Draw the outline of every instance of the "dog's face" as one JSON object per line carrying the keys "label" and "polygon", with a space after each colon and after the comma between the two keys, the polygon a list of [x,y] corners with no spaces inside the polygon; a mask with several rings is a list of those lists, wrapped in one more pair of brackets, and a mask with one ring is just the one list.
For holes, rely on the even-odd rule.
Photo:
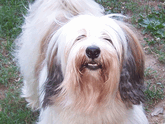
{"label": "dog's face", "polygon": [[69,106],[71,105],[75,107],[75,109],[83,108],[83,111],[87,112],[96,109],[101,106],[106,106],[112,102],[113,105],[114,101],[123,102],[127,107],[133,104],[140,104],[141,101],[143,101],[143,94],[142,90],[143,84],[143,67],[144,69],[143,53],[137,39],[132,32],[127,26],[122,23],[108,17],[80,16],[73,19],[65,25],[58,30],[52,37],[49,43],[46,55],[47,71],[48,71],[47,80],[45,83],[46,92],[43,104],[45,106],[50,103],[53,104],[57,103],[62,104],[66,104],[63,106]]}

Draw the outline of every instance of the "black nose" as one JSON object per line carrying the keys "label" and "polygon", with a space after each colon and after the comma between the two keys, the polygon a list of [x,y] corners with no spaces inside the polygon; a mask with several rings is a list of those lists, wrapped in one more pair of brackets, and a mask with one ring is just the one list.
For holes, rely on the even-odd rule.
{"label": "black nose", "polygon": [[89,58],[94,59],[98,57],[100,53],[100,48],[96,46],[89,46],[88,48],[87,46],[86,53],[86,54]]}

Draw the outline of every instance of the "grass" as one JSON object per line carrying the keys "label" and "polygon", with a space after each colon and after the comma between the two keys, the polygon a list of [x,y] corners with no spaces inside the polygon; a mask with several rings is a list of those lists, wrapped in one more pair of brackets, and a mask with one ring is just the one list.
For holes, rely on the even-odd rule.
{"label": "grass", "polygon": [[[149,14],[147,15],[140,15],[140,19],[138,20],[138,24],[145,29],[143,29],[143,34],[150,33],[153,37],[158,38],[160,39],[156,41],[161,42],[165,43],[163,42],[165,42],[164,37],[165,39],[165,31],[164,33],[165,27],[165,14],[164,16],[165,12],[164,7],[163,5],[158,5],[158,9],[156,11],[155,8],[151,8],[151,10]],[[161,39],[163,40],[160,40]]]}
{"label": "grass", "polygon": [[20,75],[19,74],[18,69],[13,61],[13,58],[11,52],[12,52],[13,42],[14,40],[18,35],[21,31],[20,27],[23,22],[23,18],[22,14],[26,13],[25,5],[27,7],[28,3],[27,0],[1,0],[0,3],[0,55],[0,94],[3,93],[3,97],[0,97],[0,124],[29,124],[36,120],[37,114],[38,113],[32,113],[31,110],[26,107],[26,103],[24,99],[20,98],[20,88],[22,84],[22,79],[20,79]]}
{"label": "grass", "polygon": [[144,74],[145,78],[152,79],[154,78],[155,79],[158,77],[157,72],[157,71],[152,69],[151,67],[147,67],[145,70]]}
{"label": "grass", "polygon": [[[23,4],[26,4],[25,2],[23,3],[23,1],[7,0],[1,0],[0,4],[1,6],[0,13],[1,18],[2,16],[0,23],[1,21],[0,28],[0,36],[1,38],[10,39],[14,39],[20,32],[21,31],[20,28],[17,28],[22,24],[23,20],[23,19],[21,15],[22,14],[26,11],[24,8]],[[19,10],[19,14],[18,12]]]}
{"label": "grass", "polygon": [[146,98],[146,108],[148,108],[148,107],[156,105],[160,100],[164,99],[164,84],[165,82],[162,82],[161,79],[160,79],[157,71],[150,67],[147,67],[145,70],[144,74],[145,78],[146,88],[145,93],[144,91]]}
{"label": "grass", "polygon": [[149,46],[151,51],[155,53],[156,56],[161,63],[165,64],[165,5],[162,4],[157,6],[157,10],[153,7],[151,7],[150,12],[146,15],[140,15],[139,17],[138,24],[141,28],[142,26],[142,33],[148,35],[148,34],[153,37],[146,38],[144,39]]}
{"label": "grass", "polygon": [[147,82],[147,86],[145,92],[147,104],[150,106],[154,106],[159,100],[164,99],[164,85],[161,83],[157,83],[153,85],[150,80],[148,81]]}
{"label": "grass", "polygon": [[[9,124],[13,123],[20,124],[28,124],[32,123],[37,119],[38,113],[34,113],[26,107],[26,103],[24,99],[20,98],[20,88],[22,84],[22,80],[20,77],[18,69],[13,61],[13,58],[11,54],[14,40],[19,34],[21,31],[21,25],[23,22],[23,14],[26,14],[26,9],[28,5],[28,2],[32,2],[32,0],[1,0],[0,3],[0,19],[0,93],[5,90],[4,98],[0,98],[0,124]],[[149,54],[154,54],[161,63],[165,64],[165,21],[165,5],[161,4],[157,6],[149,6],[149,0],[143,0],[145,4],[141,3],[142,1],[128,0],[97,0],[97,2],[102,4],[106,9],[106,13],[121,13],[125,15],[129,15],[131,18],[131,23],[136,27],[140,29],[144,36],[146,42],[144,47],[147,46],[150,50]],[[163,95],[164,87],[165,82],[161,82],[158,78],[159,76],[156,71],[151,68],[146,68],[145,73],[146,83],[147,87],[145,92],[148,104],[156,103],[158,101],[164,98],[164,93]],[[157,2],[163,2],[162,0]]]}
{"label": "grass", "polygon": [[153,106],[158,102],[163,99],[164,99],[164,83],[161,83],[161,79],[159,79],[159,77],[158,72],[150,67],[147,67],[145,70],[144,75],[146,79],[145,79],[147,86],[146,84],[146,89],[144,93],[145,93],[146,99],[146,103],[147,101],[148,106]]}
{"label": "grass", "polygon": [[37,113],[32,113],[31,110],[26,107],[26,104],[24,99],[22,99],[19,97],[20,93],[20,87],[10,87],[6,93],[5,94],[5,99],[4,99],[0,102],[1,104],[2,111],[0,113],[0,123],[3,124],[29,124],[35,121],[36,119]]}
{"label": "grass", "polygon": [[105,7],[106,13],[110,14],[111,13],[117,13],[126,14],[130,12],[134,14],[135,15],[140,11],[138,7],[137,8],[138,4],[138,3],[132,1],[134,0],[97,0],[98,2],[99,3],[103,5]]}

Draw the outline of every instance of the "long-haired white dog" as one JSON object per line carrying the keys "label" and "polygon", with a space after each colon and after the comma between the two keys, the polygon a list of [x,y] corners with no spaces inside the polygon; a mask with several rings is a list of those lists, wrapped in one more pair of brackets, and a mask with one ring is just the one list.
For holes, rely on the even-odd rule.
{"label": "long-haired white dog", "polygon": [[33,109],[41,110],[38,122],[40,124],[147,124],[148,122],[142,107],[142,102],[144,101],[143,86],[144,57],[142,49],[135,34],[133,32],[128,25],[123,22],[114,19],[113,15],[104,15],[104,9],[93,0],[37,0],[31,5],[25,20],[25,22],[22,28],[22,32],[16,41],[17,43],[17,50],[16,55],[24,81],[24,85],[22,89],[22,95],[27,101],[29,106]]}

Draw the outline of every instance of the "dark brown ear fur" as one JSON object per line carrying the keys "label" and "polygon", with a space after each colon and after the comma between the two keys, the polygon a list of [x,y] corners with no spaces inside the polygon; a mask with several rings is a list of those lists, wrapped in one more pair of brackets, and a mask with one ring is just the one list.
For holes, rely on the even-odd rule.
{"label": "dark brown ear fur", "polygon": [[137,105],[144,101],[144,92],[143,94],[144,86],[144,56],[143,51],[137,38],[133,32],[125,25],[122,24],[121,26],[122,28],[125,32],[127,36],[128,50],[127,54],[127,58],[124,58],[123,63],[123,67],[121,73],[120,81],[119,85],[119,89],[122,100],[127,104],[133,104]]}
{"label": "dark brown ear fur", "polygon": [[58,88],[61,83],[63,80],[63,75],[62,73],[60,64],[58,64],[56,59],[55,57],[49,65],[48,63],[48,76],[44,86],[45,94],[43,101],[43,108],[47,107],[46,106],[51,104],[51,97],[58,94],[60,90],[59,88]]}

